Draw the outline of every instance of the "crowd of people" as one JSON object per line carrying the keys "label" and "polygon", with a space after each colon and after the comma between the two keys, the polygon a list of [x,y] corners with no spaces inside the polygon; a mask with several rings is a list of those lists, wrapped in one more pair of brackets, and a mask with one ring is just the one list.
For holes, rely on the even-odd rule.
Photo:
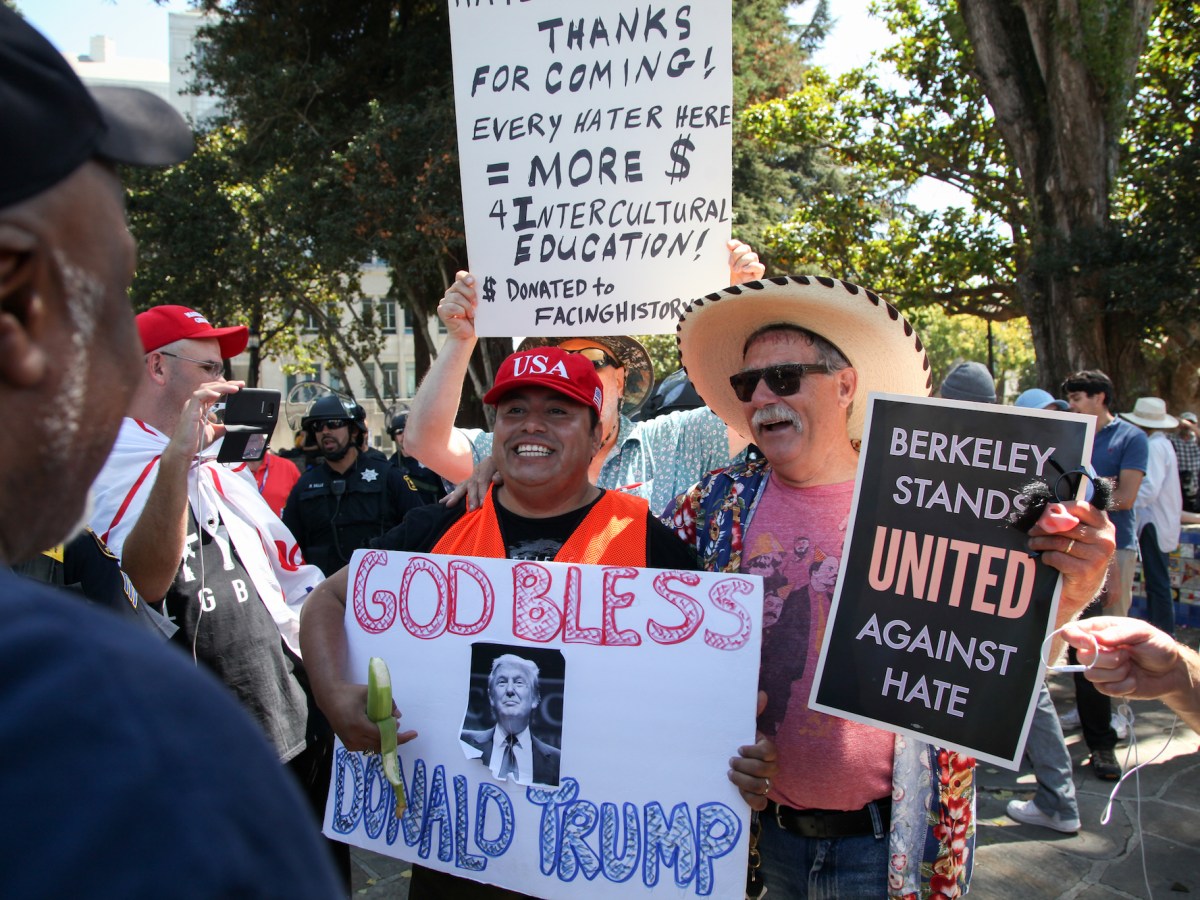
{"label": "crowd of people", "polygon": [[[350,889],[346,845],[321,839],[335,733],[350,750],[379,751],[379,726],[366,715],[366,686],[346,669],[345,606],[350,555],[364,547],[475,556],[755,574],[754,546],[778,547],[790,589],[764,629],[758,740],[736,749],[727,775],[756,816],[754,881],[776,895],[953,896],[969,888],[974,828],[974,761],[964,754],[808,709],[807,701],[844,544],[869,392],[929,396],[931,366],[910,322],[875,293],[827,277],[769,277],[749,246],[730,241],[730,287],[689,306],[678,324],[681,361],[705,406],[631,419],[652,383],[648,353],[633,337],[530,338],[502,363],[483,401],[496,409],[494,433],[455,428],[454,415],[474,341],[475,277],[461,271],[437,308],[449,337],[406,414],[389,424],[398,449],[390,461],[366,444],[363,408],[331,396],[314,402],[302,424],[317,463],[293,474],[278,463],[231,466],[215,461],[223,430],[210,410],[243,385],[224,379],[225,362],[246,349],[246,327],[214,325],[194,309],[162,305],[133,317],[126,295],[135,263],[116,165],[175,165],[192,152],[188,127],[164,102],[136,89],[86,89],[54,49],[14,12],[0,5],[0,105],[6,117],[0,171],[0,403],[26,429],[7,429],[0,529],[0,653],[2,789],[23,822],[0,850],[0,881],[7,896],[67,895],[85,884],[106,895],[335,897]],[[1079,713],[1098,776],[1112,751],[1108,696],[1161,697],[1196,727],[1198,657],[1169,638],[1169,597],[1152,601],[1158,628],[1125,617],[1133,554],[1169,553],[1183,497],[1196,492],[1165,435],[1195,443],[1195,417],[1175,419],[1152,397],[1116,417],[1110,380],[1091,370],[1072,374],[1062,385],[1071,410],[1097,416],[1096,472],[1117,479],[1111,514],[1083,500],[1064,501],[1073,527],[1032,526],[1026,546],[1062,576],[1058,623],[1073,654],[1089,668],[1077,680]],[[528,730],[538,671],[515,657],[495,660],[489,689],[497,713],[495,728],[470,735],[492,772],[539,781],[559,777],[560,755]],[[411,897],[516,896],[415,865]],[[941,395],[994,403],[990,374],[974,363],[948,373]],[[1079,826],[1069,806],[1041,810],[1053,827]],[[76,588],[107,610],[96,610],[33,579]],[[441,503],[445,482],[475,485]]]}

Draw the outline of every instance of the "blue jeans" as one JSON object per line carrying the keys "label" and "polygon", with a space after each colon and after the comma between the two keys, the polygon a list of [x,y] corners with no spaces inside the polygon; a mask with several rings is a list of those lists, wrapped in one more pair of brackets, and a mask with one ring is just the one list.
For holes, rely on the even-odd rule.
{"label": "blue jeans", "polygon": [[837,898],[874,898],[887,896],[888,837],[889,821],[876,823],[876,834],[832,839],[809,838],[781,829],[774,817],[764,812],[761,816],[762,828],[758,846],[762,857],[761,870],[769,898],[809,898],[823,900]]}
{"label": "blue jeans", "polygon": [[1048,815],[1057,815],[1069,819],[1078,819],[1078,805],[1076,800],[1071,757],[1067,749],[1059,720],[1047,687],[1043,681],[1040,688],[1025,748],[1025,754],[1033,769],[1038,786],[1033,800],[1038,809]]}
{"label": "blue jeans", "polygon": [[1149,523],[1144,525],[1139,535],[1139,542],[1143,571],[1143,578],[1147,599],[1149,622],[1169,635],[1174,636],[1174,618],[1173,595],[1168,568],[1168,556],[1159,547],[1155,525]]}

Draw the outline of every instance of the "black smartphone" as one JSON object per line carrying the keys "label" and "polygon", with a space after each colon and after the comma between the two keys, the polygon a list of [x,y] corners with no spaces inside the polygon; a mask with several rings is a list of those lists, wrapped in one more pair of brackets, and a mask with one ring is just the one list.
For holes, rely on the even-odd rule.
{"label": "black smartphone", "polygon": [[223,463],[236,463],[261,459],[267,451],[270,438],[277,424],[281,398],[280,392],[266,389],[244,388],[226,397],[224,413],[225,436],[216,461]]}

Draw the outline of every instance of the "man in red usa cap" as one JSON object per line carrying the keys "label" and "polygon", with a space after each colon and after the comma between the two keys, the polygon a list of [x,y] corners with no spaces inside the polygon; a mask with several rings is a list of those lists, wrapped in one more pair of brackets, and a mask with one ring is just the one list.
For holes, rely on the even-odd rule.
{"label": "man in red usa cap", "polygon": [[137,326],[144,350],[150,352],[179,341],[213,339],[217,341],[221,359],[231,359],[239,355],[247,347],[249,334],[247,326],[213,327],[202,313],[183,306],[173,305],[164,305],[151,308],[137,317]]}
{"label": "man in red usa cap", "polygon": [[[265,502],[250,479],[215,461],[221,429],[210,421],[211,406],[243,386],[225,379],[225,360],[242,352],[249,341],[246,326],[214,327],[201,313],[181,306],[158,306],[136,316],[143,354],[140,381],[109,458],[94,485],[95,505],[90,525],[121,559],[122,566],[143,598],[160,606],[179,628],[175,639],[232,690],[306,790],[314,811],[322,811],[329,781],[332,740],[327,724],[311,711],[298,640],[300,607],[323,575],[317,567],[305,564],[295,538]],[[343,844],[335,845],[339,863],[349,872]]]}
{"label": "man in red usa cap", "polygon": [[[501,365],[484,401],[496,407],[492,457],[504,483],[490,487],[480,507],[468,512],[465,497],[452,506],[427,505],[410,512],[402,523],[375,545],[380,549],[468,556],[694,570],[697,562],[687,547],[650,513],[647,499],[597,487],[588,480],[588,468],[602,441],[603,387],[589,358],[554,347],[538,347],[512,354]],[[344,627],[348,569],[342,569],[317,588],[306,604],[302,620],[301,641],[317,701],[348,750],[380,750],[379,727],[366,716],[366,687],[346,669],[347,645]],[[519,897],[512,891],[462,884],[460,878],[414,865],[410,896]],[[769,747],[757,747],[750,756],[735,760],[729,777],[750,803],[763,803],[766,778],[773,773]],[[528,758],[517,777],[536,777]],[[398,734],[400,744],[417,736],[414,730]],[[518,759],[531,748],[516,746]]]}

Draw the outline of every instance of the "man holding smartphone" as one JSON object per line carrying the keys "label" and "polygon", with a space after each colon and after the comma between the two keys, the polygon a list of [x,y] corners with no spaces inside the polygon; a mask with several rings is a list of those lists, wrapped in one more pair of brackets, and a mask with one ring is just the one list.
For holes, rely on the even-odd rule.
{"label": "man holding smartphone", "polygon": [[323,812],[332,748],[329,726],[309,702],[298,642],[299,609],[310,591],[323,579],[318,568],[304,564],[296,541],[248,479],[215,461],[222,427],[211,420],[212,406],[241,389],[241,383],[224,380],[225,361],[243,352],[249,339],[246,326],[214,328],[200,312],[165,304],[135,317],[144,355],[140,380],[112,451],[94,486],[96,505],[89,524],[115,552],[141,596],[156,605],[180,628],[176,638],[197,663],[204,664],[233,691],[301,782],[315,810]]}

